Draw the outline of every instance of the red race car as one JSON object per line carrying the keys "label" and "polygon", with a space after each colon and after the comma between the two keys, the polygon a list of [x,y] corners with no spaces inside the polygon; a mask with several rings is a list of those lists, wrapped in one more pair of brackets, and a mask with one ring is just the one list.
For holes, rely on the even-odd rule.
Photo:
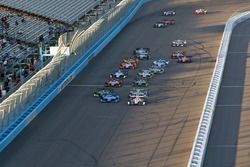
{"label": "red race car", "polygon": [[121,79],[115,78],[110,78],[112,79],[108,79],[107,82],[106,80],[104,86],[109,87],[121,87],[123,82]]}
{"label": "red race car", "polygon": [[203,9],[195,9],[197,10],[193,11],[193,14],[199,15],[203,15],[207,14],[207,10]]}
{"label": "red race car", "polygon": [[121,69],[136,69],[137,67],[137,63],[133,62],[134,63],[130,62],[122,62],[119,67]]}
{"label": "red race car", "polygon": [[175,24],[175,20],[173,19],[164,19],[163,22],[167,25],[174,25]]}

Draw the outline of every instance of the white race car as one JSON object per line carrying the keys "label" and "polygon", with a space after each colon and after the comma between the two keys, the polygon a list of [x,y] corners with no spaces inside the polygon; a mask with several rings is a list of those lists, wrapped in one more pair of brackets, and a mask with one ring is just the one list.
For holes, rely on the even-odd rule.
{"label": "white race car", "polygon": [[133,53],[135,54],[133,55],[141,54],[146,55],[151,53],[149,48],[136,48]]}
{"label": "white race car", "polygon": [[156,74],[160,74],[164,73],[165,69],[164,71],[164,68],[158,66],[152,65],[149,69],[152,73]]}
{"label": "white race car", "polygon": [[156,66],[162,68],[166,67],[169,63],[169,61],[163,59],[159,59],[154,61],[153,62],[153,66]]}
{"label": "white race car", "polygon": [[154,75],[153,74],[150,70],[142,70],[138,72],[137,75],[138,76],[142,78],[150,78]]}
{"label": "white race car", "polygon": [[147,101],[147,99],[146,98],[138,97],[134,97],[136,98],[132,98],[128,100],[128,105],[139,105],[143,106],[146,105]]}
{"label": "white race car", "polygon": [[110,74],[110,78],[123,78],[121,79],[126,78],[127,78],[128,74],[128,73],[121,70],[118,70],[116,71],[112,74]]}
{"label": "white race car", "polygon": [[200,15],[202,15],[207,14],[207,10],[206,10],[202,8],[200,9],[195,9],[197,10],[193,11],[193,14]]}
{"label": "white race car", "polygon": [[176,14],[177,13],[173,10],[166,10],[168,11],[164,11],[163,14],[165,16],[175,16]]}
{"label": "white race car", "polygon": [[148,96],[148,94],[147,90],[143,89],[135,88],[137,89],[133,89],[129,91],[129,93],[128,97],[131,98],[140,97],[144,98]]}
{"label": "white race car", "polygon": [[172,41],[172,47],[185,47],[187,45],[187,41],[185,40],[181,40],[180,39]]}

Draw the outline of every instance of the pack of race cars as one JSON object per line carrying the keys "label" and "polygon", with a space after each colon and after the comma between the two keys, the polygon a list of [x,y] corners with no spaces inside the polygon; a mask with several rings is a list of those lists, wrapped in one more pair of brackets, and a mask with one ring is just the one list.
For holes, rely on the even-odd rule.
{"label": "pack of race cars", "polygon": [[[111,87],[113,88],[118,87],[122,87],[125,79],[128,77],[128,70],[134,70],[138,68],[139,61],[146,59],[146,60],[150,59],[151,55],[150,49],[148,48],[136,48],[133,53],[133,57],[128,57],[123,59],[119,66],[119,69],[110,74],[108,79],[104,82],[104,86],[105,87],[96,89],[93,93],[94,98],[95,97],[99,97],[99,101],[103,103],[116,103],[120,101],[120,96],[112,89],[109,88]],[[136,78],[132,81],[131,86],[132,87],[128,94],[128,99],[127,104],[130,105],[146,105],[148,102],[148,93],[146,89],[145,89],[149,84],[149,79],[151,79],[154,75],[163,74],[165,71],[165,69],[169,63],[170,62],[164,59],[159,59],[157,60],[153,60],[152,64],[148,69],[144,69],[138,70],[136,74]]]}
{"label": "pack of race cars", "polygon": [[[175,25],[176,22],[175,19],[163,19],[159,21],[156,21],[153,25],[154,28],[165,28],[169,26],[170,25]],[[176,16],[176,11],[174,10],[167,10],[162,12],[162,16],[169,16],[171,17]],[[200,8],[201,9],[197,9],[192,12],[195,15],[206,15],[208,13],[206,9]]]}
{"label": "pack of race cars", "polygon": [[[104,83],[104,87],[96,89],[93,93],[93,97],[98,97],[100,102],[105,103],[116,103],[120,101],[120,96],[112,89],[110,87],[114,88],[117,87],[123,87],[124,81],[128,76],[128,70],[132,71],[138,69],[138,65],[140,61],[152,59],[151,54],[150,48],[136,48],[133,52],[133,56],[131,57],[124,58],[119,65],[117,70],[110,74],[108,79]],[[148,104],[148,92],[146,88],[149,84],[149,80],[156,75],[163,74],[166,68],[169,64],[169,61],[164,59],[159,59],[157,60],[153,60],[152,64],[149,68],[137,70],[136,78],[132,81],[130,90],[128,94],[128,98],[127,103],[129,105],[140,105],[142,106]],[[175,59],[177,63],[192,63],[192,56],[186,54],[186,51],[180,49],[173,52],[170,57],[171,59]],[[170,25],[175,25],[175,19],[165,19],[156,22],[153,26],[155,28],[165,28]],[[171,47],[178,47],[182,48],[187,46],[187,40],[178,39],[171,42]],[[172,16],[172,17],[176,15],[176,11],[172,10],[167,10],[162,13],[163,16]],[[203,15],[207,14],[207,10],[203,9],[196,9],[192,14],[199,15]]]}

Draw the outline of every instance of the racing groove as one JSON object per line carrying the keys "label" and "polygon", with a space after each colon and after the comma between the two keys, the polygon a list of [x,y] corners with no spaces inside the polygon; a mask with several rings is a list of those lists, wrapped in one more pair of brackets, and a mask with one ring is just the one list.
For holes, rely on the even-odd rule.
{"label": "racing groove", "polygon": [[[20,166],[51,167],[57,166],[64,167],[91,167],[95,166],[104,167],[142,167],[185,166],[187,163],[210,80],[215,58],[220,41],[226,19],[237,9],[249,5],[247,1],[227,0],[220,1],[216,0],[210,1],[188,0],[159,0],[148,3],[144,6],[126,28],[94,59],[89,64],[70,85],[66,87],[58,97],[49,104],[46,108],[0,155],[0,164],[4,167]],[[129,78],[125,80],[125,86],[116,90],[121,96],[121,102],[117,104],[101,104],[92,95],[93,90],[103,84],[111,72],[117,68],[123,57],[130,56],[135,47],[150,47],[155,58],[170,58],[170,52],[176,49],[170,47],[171,41],[179,38],[188,39],[188,47],[185,49],[189,55],[193,55],[195,61],[191,64],[176,64],[175,59],[171,61],[166,73],[155,77],[150,80],[149,93],[149,105],[144,107],[134,106],[127,106],[126,101],[130,83],[135,76],[136,71],[129,71]],[[168,8],[173,8],[177,11],[176,24],[165,29],[152,29],[154,22],[162,19],[161,12]],[[201,7],[207,8],[210,14],[203,16],[193,16],[191,11]],[[153,61],[149,60],[139,63],[139,69],[148,68]]]}

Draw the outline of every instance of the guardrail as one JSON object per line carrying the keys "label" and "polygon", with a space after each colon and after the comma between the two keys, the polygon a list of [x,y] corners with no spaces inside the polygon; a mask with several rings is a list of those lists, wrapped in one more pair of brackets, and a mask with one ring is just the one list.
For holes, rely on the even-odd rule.
{"label": "guardrail", "polygon": [[190,157],[188,164],[188,167],[201,167],[203,164],[204,159],[206,151],[206,147],[208,142],[210,131],[212,125],[213,117],[217,100],[217,98],[219,91],[223,74],[225,64],[227,56],[228,49],[233,29],[236,25],[250,18],[250,12],[244,12],[233,17],[228,20],[225,26],[220,46],[218,53],[217,59],[212,77],[208,91],[200,121],[198,127],[193,145]]}
{"label": "guardrail", "polygon": [[[0,128],[4,128],[4,131],[0,135],[0,151],[2,151],[23,129],[46,107],[48,103],[54,99],[79,72],[88,64],[89,60],[98,54],[128,23],[142,5],[149,0],[124,0],[132,5],[130,9],[126,11],[125,15],[118,20],[113,26],[112,25],[102,37],[100,33],[97,34],[99,38],[98,38],[97,42],[93,40],[91,36],[93,33],[91,30],[87,37],[91,38],[89,45],[90,45],[90,48],[87,47],[81,48],[82,41],[86,40],[86,38],[79,38],[80,42],[75,44],[73,50],[74,54],[70,56],[62,55],[58,55],[53,58],[51,62],[43,69],[36,74],[30,81],[28,87],[24,84],[21,88],[23,92],[17,92],[18,98],[5,101],[6,108],[0,108]],[[31,104],[28,108],[12,121],[10,125],[7,124],[9,120],[4,120],[5,114],[9,114],[14,118],[13,114],[17,114],[15,112],[9,113],[15,110],[11,107],[23,108],[20,105],[23,103]],[[60,75],[61,73],[64,69],[60,68],[60,65],[65,65],[66,61],[75,62],[70,68],[65,71],[63,75]],[[37,94],[40,94],[42,89],[34,95],[32,92],[41,86],[48,89],[37,98],[35,98]],[[7,105],[13,101],[19,101],[19,106],[13,106]],[[30,102],[25,98],[29,96],[33,97],[37,100]],[[50,81],[51,78],[56,78],[59,74],[60,76],[58,80],[54,82]],[[116,18],[115,14],[111,16],[118,19],[119,17]],[[18,97],[18,93],[22,94],[22,96]],[[122,9],[123,5],[118,8]],[[109,17],[106,19],[114,19]],[[57,63],[59,66],[56,66]]]}

